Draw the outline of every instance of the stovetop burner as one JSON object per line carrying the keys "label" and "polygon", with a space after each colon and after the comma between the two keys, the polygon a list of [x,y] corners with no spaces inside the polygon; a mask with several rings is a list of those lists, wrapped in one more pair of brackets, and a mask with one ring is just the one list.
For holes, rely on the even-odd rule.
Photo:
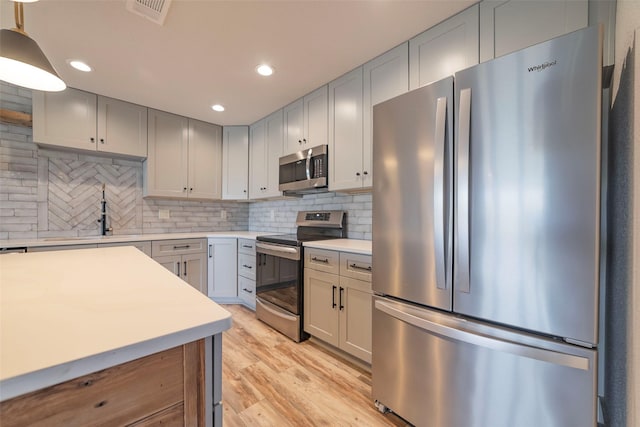
{"label": "stovetop burner", "polygon": [[346,212],[342,211],[299,211],[297,217],[296,223],[297,227],[297,234],[286,234],[258,236],[256,240],[266,242],[280,244],[291,246],[302,246],[303,242],[341,238],[346,238]]}

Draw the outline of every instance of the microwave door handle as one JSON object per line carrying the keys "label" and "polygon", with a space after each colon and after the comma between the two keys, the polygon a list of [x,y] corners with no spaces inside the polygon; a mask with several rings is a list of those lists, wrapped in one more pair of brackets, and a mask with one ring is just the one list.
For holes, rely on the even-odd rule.
{"label": "microwave door handle", "polygon": [[311,175],[310,166],[312,154],[312,149],[309,149],[308,152],[306,160],[306,176],[307,180],[310,180],[311,179]]}
{"label": "microwave door handle", "polygon": [[447,97],[441,97],[437,99],[436,108],[435,133],[434,177],[433,181],[434,185],[433,194],[435,247],[436,263],[436,288],[446,290],[445,264],[444,226],[444,163],[446,115],[447,111]]}

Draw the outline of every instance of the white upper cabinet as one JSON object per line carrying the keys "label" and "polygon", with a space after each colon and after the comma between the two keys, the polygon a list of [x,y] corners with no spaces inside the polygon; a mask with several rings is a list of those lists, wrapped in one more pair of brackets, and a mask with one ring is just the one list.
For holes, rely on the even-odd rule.
{"label": "white upper cabinet", "polygon": [[249,199],[256,199],[282,196],[282,194],[278,189],[279,180],[278,176],[279,170],[279,159],[282,155],[283,139],[283,109],[278,111],[250,126],[249,182],[250,180],[249,193]]}
{"label": "white upper cabinet", "polygon": [[222,187],[222,130],[220,126],[196,120],[189,119],[189,132],[188,155],[189,162],[188,171],[189,198],[206,199],[221,199]]}
{"label": "white upper cabinet", "polygon": [[248,182],[249,130],[248,126],[227,126],[223,128],[223,167],[222,186],[223,184],[222,198],[228,200],[244,200],[248,199]]}
{"label": "white upper cabinet", "polygon": [[182,198],[187,197],[188,149],[188,118],[156,110],[149,109],[148,126],[148,156],[143,165],[144,173],[144,196],[159,197]]}
{"label": "white upper cabinet", "polygon": [[284,120],[284,151],[283,155],[290,154],[300,150],[328,143],[328,89],[326,85],[283,108]]}
{"label": "white upper cabinet", "polygon": [[71,88],[58,92],[33,91],[33,140],[39,144],[137,157],[147,157],[147,108],[122,101]]}
{"label": "white upper cabinet", "polygon": [[372,184],[372,147],[373,137],[372,133],[373,125],[373,106],[379,103],[409,91],[409,69],[408,42],[406,42],[363,65],[363,146],[362,150],[363,166],[363,172],[368,171],[368,175],[363,175],[363,186],[369,188]]}
{"label": "white upper cabinet", "polygon": [[148,134],[147,115],[147,108],[119,100],[98,95],[97,124],[98,135],[97,150],[105,152],[121,154],[138,157],[147,157],[147,138]]}
{"label": "white upper cabinet", "polygon": [[479,61],[479,12],[478,5],[475,5],[418,35],[409,41],[410,86],[411,90],[452,75],[457,71],[476,65]]}
{"label": "white upper cabinet", "polygon": [[221,177],[222,147],[220,126],[207,123],[160,111],[149,109],[149,148],[148,157],[143,166],[145,174],[144,187],[144,197],[192,198],[190,199],[221,199]]}
{"label": "white upper cabinet", "polygon": [[368,163],[365,168],[363,161],[363,68],[360,67],[329,83],[329,188],[332,191],[358,189],[364,187],[371,186],[370,173],[370,148]]}
{"label": "white upper cabinet", "polygon": [[541,0],[537,1],[519,0],[498,1],[486,0],[480,3],[480,61],[486,61],[582,28],[588,26],[589,8],[588,0]]}

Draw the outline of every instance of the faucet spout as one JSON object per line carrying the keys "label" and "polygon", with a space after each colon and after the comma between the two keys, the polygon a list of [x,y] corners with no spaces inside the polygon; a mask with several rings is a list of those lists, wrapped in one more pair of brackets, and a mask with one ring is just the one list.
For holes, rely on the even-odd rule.
{"label": "faucet spout", "polygon": [[101,215],[99,220],[98,221],[101,225],[101,234],[102,236],[106,236],[108,232],[112,231],[112,228],[110,227],[107,228],[106,221],[106,206],[105,189],[105,185],[103,182],[102,187],[101,210]]}

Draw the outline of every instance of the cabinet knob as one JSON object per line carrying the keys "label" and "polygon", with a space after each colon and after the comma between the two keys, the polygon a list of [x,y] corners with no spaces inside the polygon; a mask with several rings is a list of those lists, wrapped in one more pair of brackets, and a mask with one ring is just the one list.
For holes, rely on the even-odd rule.
{"label": "cabinet knob", "polygon": [[193,190],[192,186],[191,188],[190,186],[190,192],[194,191]]}
{"label": "cabinet knob", "polygon": [[303,143],[306,144],[307,143],[306,139],[303,139]]}
{"label": "cabinet knob", "polygon": [[359,176],[361,175],[360,172],[356,172],[356,176],[360,177]]}
{"label": "cabinet knob", "polygon": [[363,173],[365,176],[369,174],[367,173],[369,172],[365,171]]}
{"label": "cabinet knob", "polygon": [[102,144],[106,143],[105,142],[104,138],[100,138],[100,143]]}
{"label": "cabinet knob", "polygon": [[302,144],[302,140],[298,140],[299,144]]}
{"label": "cabinet knob", "polygon": [[90,137],[90,142],[93,143],[95,142],[95,138],[94,137]]}
{"label": "cabinet knob", "polygon": [[247,192],[246,188],[244,191],[243,189],[243,193],[247,193]]}
{"label": "cabinet knob", "polygon": [[183,191],[186,191],[187,189],[187,187],[183,187]]}

